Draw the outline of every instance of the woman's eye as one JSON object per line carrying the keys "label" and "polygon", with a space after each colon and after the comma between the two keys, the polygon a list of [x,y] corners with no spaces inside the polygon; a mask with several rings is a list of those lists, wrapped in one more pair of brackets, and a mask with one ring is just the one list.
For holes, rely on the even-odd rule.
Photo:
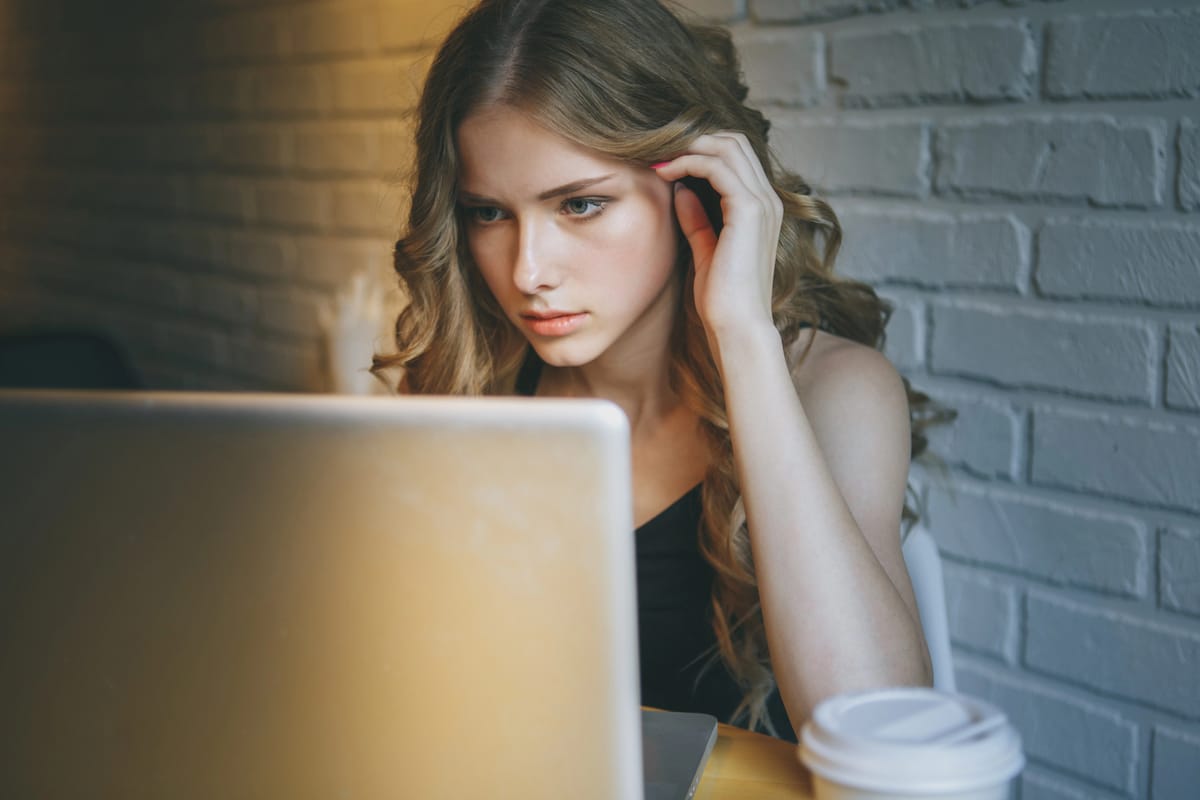
{"label": "woman's eye", "polygon": [[469,216],[475,221],[483,223],[488,223],[497,221],[503,217],[501,210],[495,207],[479,206],[472,206],[467,209]]}
{"label": "woman's eye", "polygon": [[603,200],[596,198],[570,198],[564,201],[563,206],[564,211],[572,216],[583,217],[588,217],[593,216],[603,211],[606,204]]}

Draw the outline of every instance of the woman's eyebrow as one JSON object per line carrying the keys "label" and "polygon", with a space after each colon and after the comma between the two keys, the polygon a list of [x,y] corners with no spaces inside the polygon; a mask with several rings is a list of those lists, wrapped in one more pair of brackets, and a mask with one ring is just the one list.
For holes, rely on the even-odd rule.
{"label": "woman's eyebrow", "polygon": [[458,201],[467,203],[483,205],[497,203],[494,199],[478,195],[463,191],[459,191],[457,194]]}
{"label": "woman's eyebrow", "polygon": [[[614,177],[615,173],[611,173],[601,176],[574,181],[542,192],[537,195],[537,200],[543,201],[564,195],[575,193]],[[493,198],[486,197],[466,191],[458,191],[458,201],[477,204],[496,203]]]}
{"label": "woman's eyebrow", "polygon": [[616,173],[610,173],[602,176],[571,182],[543,192],[538,195],[538,200],[547,200],[556,197],[577,192],[604,181],[614,176]]}

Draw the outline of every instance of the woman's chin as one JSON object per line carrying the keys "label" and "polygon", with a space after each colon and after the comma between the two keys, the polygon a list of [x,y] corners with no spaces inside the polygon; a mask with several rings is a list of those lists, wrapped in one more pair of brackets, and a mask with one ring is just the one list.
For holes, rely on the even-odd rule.
{"label": "woman's chin", "polygon": [[567,368],[583,366],[595,360],[601,354],[593,347],[589,347],[584,342],[561,339],[536,341],[531,338],[530,343],[539,357],[546,365],[557,368]]}

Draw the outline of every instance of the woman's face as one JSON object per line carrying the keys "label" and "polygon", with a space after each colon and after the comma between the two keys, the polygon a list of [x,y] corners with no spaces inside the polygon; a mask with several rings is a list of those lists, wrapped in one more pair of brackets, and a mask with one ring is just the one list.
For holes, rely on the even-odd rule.
{"label": "woman's face", "polygon": [[457,189],[470,252],[484,279],[506,316],[525,335],[545,363],[560,367],[585,365],[616,347],[623,356],[665,345],[673,323],[678,241],[674,219],[672,187],[650,169],[637,167],[581,147],[542,127],[520,111],[504,106],[490,106],[469,116],[458,129],[457,144],[462,166]]}

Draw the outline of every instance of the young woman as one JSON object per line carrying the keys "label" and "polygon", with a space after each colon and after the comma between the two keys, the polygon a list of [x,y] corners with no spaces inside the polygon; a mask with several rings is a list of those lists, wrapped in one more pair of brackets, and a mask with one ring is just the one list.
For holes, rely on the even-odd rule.
{"label": "young woman", "polygon": [[769,156],[765,118],[747,107],[728,33],[682,20],[656,0],[483,0],[452,31],[434,58],[419,106],[415,181],[407,233],[396,245],[395,270],[410,301],[396,323],[396,355],[375,358],[376,371],[400,368],[403,392],[609,398],[625,410],[632,434],[643,704],[704,712],[791,738],[818,701],[837,692],[887,685],[929,683],[930,667],[899,538],[912,439],[906,385],[878,350],[888,310],[869,288],[830,276],[841,233],[833,213],[800,179],[781,170]]}

